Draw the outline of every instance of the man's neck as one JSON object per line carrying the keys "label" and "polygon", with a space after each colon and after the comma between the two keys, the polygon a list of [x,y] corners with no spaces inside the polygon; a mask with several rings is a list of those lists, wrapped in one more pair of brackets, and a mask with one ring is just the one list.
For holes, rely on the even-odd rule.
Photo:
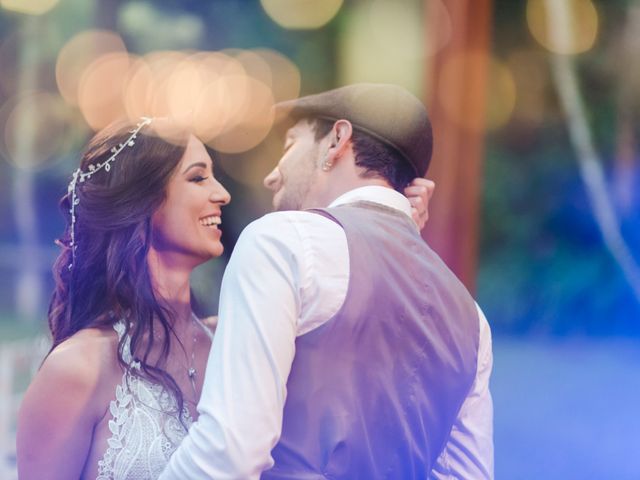
{"label": "man's neck", "polygon": [[386,180],[379,178],[362,178],[360,177],[356,180],[351,180],[351,181],[334,184],[330,187],[315,205],[308,206],[305,208],[311,208],[318,207],[323,208],[327,207],[340,197],[348,192],[362,187],[371,186],[378,186],[392,189],[391,185]]}

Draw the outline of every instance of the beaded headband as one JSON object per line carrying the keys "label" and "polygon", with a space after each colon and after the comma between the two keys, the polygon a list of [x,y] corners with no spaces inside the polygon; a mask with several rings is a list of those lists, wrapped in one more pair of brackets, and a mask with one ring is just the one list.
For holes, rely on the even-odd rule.
{"label": "beaded headband", "polygon": [[102,163],[92,164],[88,165],[88,170],[83,171],[79,167],[73,174],[72,179],[68,186],[68,195],[70,198],[70,208],[69,212],[71,217],[70,240],[69,246],[72,253],[72,261],[67,267],[71,270],[75,262],[75,255],[77,244],[75,239],[76,207],[80,202],[77,193],[77,186],[78,182],[83,183],[94,174],[101,170],[109,172],[111,168],[111,165],[118,155],[127,147],[133,147],[138,134],[142,128],[148,125],[152,122],[152,118],[146,117],[142,117],[134,130],[130,131],[131,134],[126,141],[111,149],[112,155]]}

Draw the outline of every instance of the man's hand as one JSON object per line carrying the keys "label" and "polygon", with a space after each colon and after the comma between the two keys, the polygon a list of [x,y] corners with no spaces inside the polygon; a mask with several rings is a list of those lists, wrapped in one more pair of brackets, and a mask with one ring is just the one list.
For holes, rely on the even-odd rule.
{"label": "man's hand", "polygon": [[420,230],[422,230],[427,222],[429,215],[428,206],[429,208],[429,202],[435,188],[435,184],[433,181],[423,178],[416,178],[405,188],[404,193],[410,202],[412,209],[412,218]]}

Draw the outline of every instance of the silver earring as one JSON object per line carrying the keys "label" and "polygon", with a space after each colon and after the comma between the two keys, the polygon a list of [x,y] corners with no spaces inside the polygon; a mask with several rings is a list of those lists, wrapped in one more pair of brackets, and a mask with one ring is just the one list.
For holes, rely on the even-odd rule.
{"label": "silver earring", "polygon": [[333,165],[333,164],[329,162],[325,162],[324,164],[323,162],[322,170],[326,172],[330,170]]}

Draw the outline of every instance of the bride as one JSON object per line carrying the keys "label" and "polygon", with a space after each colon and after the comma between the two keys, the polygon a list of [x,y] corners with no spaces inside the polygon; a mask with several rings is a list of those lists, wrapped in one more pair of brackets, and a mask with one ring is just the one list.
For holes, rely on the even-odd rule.
{"label": "bride", "polygon": [[[144,118],[136,125],[117,123],[98,133],[89,143],[61,203],[68,224],[58,244],[63,248],[54,266],[55,288],[47,316],[54,344],[25,395],[19,414],[17,438],[18,468],[20,479],[156,479],[198,415],[196,406],[200,396],[207,358],[215,326],[198,318],[193,311],[189,276],[195,267],[221,254],[221,209],[230,202],[230,195],[213,175],[213,162],[202,142],[187,132],[171,129],[171,143],[157,133],[159,121]],[[414,207],[414,217],[423,227],[431,190],[422,179],[406,190]]]}

